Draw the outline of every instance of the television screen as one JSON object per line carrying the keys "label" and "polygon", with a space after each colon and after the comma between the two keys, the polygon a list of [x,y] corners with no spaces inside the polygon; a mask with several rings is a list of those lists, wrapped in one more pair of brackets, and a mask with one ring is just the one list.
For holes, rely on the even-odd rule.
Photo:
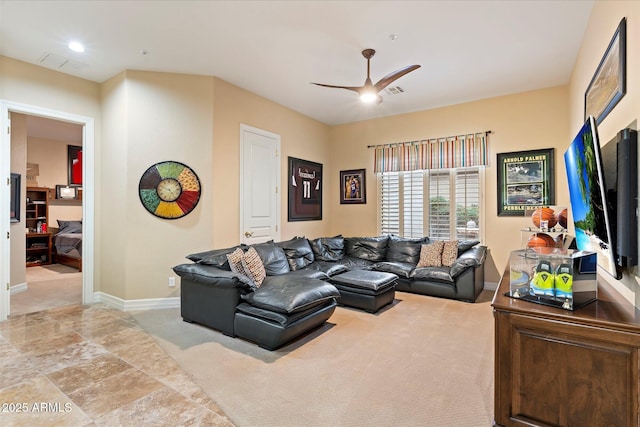
{"label": "television screen", "polygon": [[610,212],[608,207],[601,155],[595,119],[591,115],[576,136],[564,155],[569,188],[571,208],[574,222],[576,237],[576,244],[579,250],[597,252],[598,265],[617,279],[621,277],[616,267],[614,250],[615,246],[613,241],[609,217]]}

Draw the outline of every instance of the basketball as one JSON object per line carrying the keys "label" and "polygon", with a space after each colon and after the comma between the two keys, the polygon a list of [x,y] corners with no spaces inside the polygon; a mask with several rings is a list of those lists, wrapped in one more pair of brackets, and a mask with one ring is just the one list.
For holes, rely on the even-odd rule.
{"label": "basketball", "polygon": [[567,227],[567,210],[566,208],[556,215],[557,223],[564,229],[568,228]]}
{"label": "basketball", "polygon": [[554,210],[548,207],[544,207],[535,210],[531,216],[533,224],[539,229],[541,221],[547,221],[548,228],[552,228],[556,225],[557,221]]}
{"label": "basketball", "polygon": [[530,248],[554,248],[556,245],[556,243],[552,237],[547,234],[543,233],[534,233],[529,237],[527,245]]}

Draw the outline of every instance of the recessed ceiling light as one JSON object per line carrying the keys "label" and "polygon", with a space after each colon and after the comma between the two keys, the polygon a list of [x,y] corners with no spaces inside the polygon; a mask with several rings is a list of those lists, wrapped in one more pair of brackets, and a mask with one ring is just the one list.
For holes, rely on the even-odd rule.
{"label": "recessed ceiling light", "polygon": [[81,43],[74,41],[73,41],[68,44],[68,48],[76,52],[81,53],[85,52],[85,48]]}

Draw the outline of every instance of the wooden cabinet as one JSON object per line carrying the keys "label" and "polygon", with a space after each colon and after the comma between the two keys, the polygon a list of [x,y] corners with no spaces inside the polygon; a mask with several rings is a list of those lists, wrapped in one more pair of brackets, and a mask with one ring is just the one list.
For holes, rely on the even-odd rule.
{"label": "wooden cabinet", "polygon": [[49,264],[52,262],[52,234],[45,232],[39,232],[39,226],[43,225],[48,226],[49,220],[49,200],[51,196],[51,189],[44,187],[27,187],[26,200],[25,223],[28,230],[26,236],[26,265],[29,266]]}
{"label": "wooden cabinet", "polygon": [[502,426],[638,426],[640,422],[639,409],[640,387],[639,369],[640,359],[640,313],[605,282],[599,283],[598,300],[574,311],[540,305],[504,296],[509,290],[509,271],[508,267],[497,289],[493,302],[495,325],[495,424]]}
{"label": "wooden cabinet", "polygon": [[26,266],[28,267],[40,265],[52,264],[52,233],[46,232],[39,233],[26,233]]}

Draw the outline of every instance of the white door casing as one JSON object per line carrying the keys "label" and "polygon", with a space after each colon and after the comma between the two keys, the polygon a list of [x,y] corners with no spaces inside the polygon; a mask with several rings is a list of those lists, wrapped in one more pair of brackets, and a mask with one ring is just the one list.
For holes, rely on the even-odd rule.
{"label": "white door casing", "polygon": [[[93,279],[94,271],[94,263],[95,221],[94,217],[95,185],[95,176],[94,169],[95,159],[94,118],[57,111],[30,105],[7,101],[0,99],[0,140],[0,175],[2,181],[8,180],[10,173],[11,144],[9,128],[9,114],[12,112],[43,117],[80,124],[83,128],[83,239],[82,252],[83,266],[82,277],[83,283],[82,300],[83,304],[91,304],[93,300],[94,283]],[[6,320],[9,314],[10,302],[10,271],[9,216],[9,208],[10,186],[0,184],[0,250],[0,321]]]}
{"label": "white door casing", "polygon": [[240,242],[247,244],[253,244],[265,242],[269,240],[280,241],[280,193],[279,189],[280,181],[280,136],[276,134],[241,124],[240,129]]}

